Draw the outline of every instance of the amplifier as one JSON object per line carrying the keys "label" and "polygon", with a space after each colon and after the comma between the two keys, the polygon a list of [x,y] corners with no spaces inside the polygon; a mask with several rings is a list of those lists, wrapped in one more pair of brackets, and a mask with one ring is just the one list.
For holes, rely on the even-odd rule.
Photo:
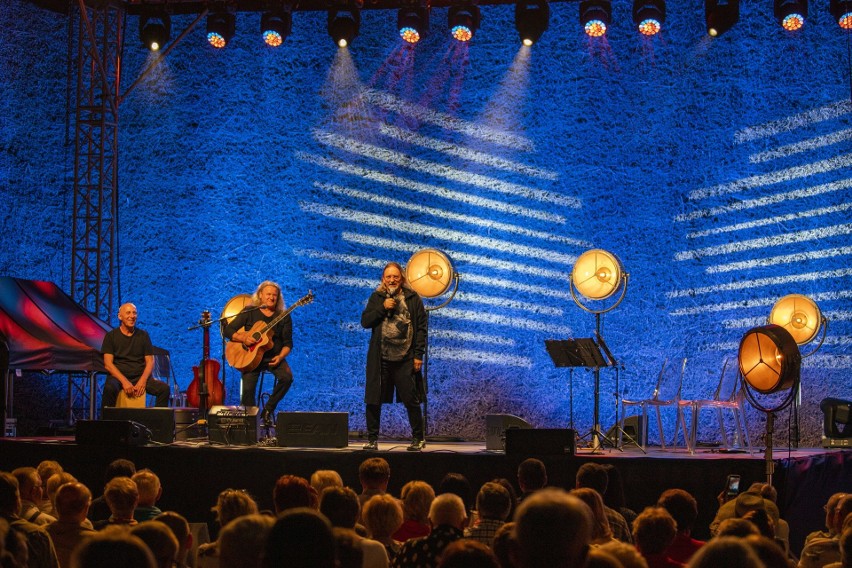
{"label": "amplifier", "polygon": [[523,455],[544,455],[575,454],[575,431],[571,429],[506,429],[506,454]]}
{"label": "amplifier", "polygon": [[143,425],[129,420],[78,420],[75,425],[75,440],[78,444],[132,446],[143,445],[149,442],[151,438],[151,431]]}
{"label": "amplifier", "polygon": [[822,447],[827,448],[852,448],[852,438],[840,438],[822,437]]}
{"label": "amplifier", "polygon": [[252,445],[257,444],[260,418],[258,407],[229,406],[213,406],[208,412],[208,435],[210,441],[227,445]]}
{"label": "amplifier", "polygon": [[485,440],[486,444],[485,449],[489,451],[505,451],[506,431],[511,428],[515,429],[522,428],[527,429],[532,428],[530,424],[524,420],[516,416],[507,414],[489,414],[485,416],[486,432],[486,436]]}
{"label": "amplifier", "polygon": [[349,416],[347,412],[280,412],[277,416],[276,433],[279,447],[299,447],[342,448],[348,446]]}
{"label": "amplifier", "polygon": [[150,429],[152,436],[152,441],[167,444],[173,443],[175,436],[175,409],[159,407],[143,408],[134,408],[104,407],[101,414],[105,420],[127,420],[139,423]]}

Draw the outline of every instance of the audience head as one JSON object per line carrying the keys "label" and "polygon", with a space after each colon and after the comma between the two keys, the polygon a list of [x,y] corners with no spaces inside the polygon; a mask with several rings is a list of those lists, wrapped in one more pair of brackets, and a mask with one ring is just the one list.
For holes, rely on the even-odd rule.
{"label": "audience head", "polygon": [[54,506],[57,517],[60,521],[81,522],[86,518],[91,501],[92,496],[90,491],[83,483],[75,482],[67,483],[58,488],[54,501]]}
{"label": "audience head", "polygon": [[750,511],[745,514],[742,518],[751,522],[755,525],[763,536],[773,539],[775,538],[775,526],[773,522],[770,518],[766,510],[761,509]]}
{"label": "audience head", "polygon": [[464,528],[467,518],[466,510],[462,499],[457,495],[453,493],[446,493],[436,496],[430,507],[429,518],[434,528],[442,525],[448,525],[456,528],[460,530]]}
{"label": "audience head", "polygon": [[150,549],[140,538],[119,527],[109,527],[82,542],[71,554],[71,568],[102,568],[106,566],[120,566],[124,568],[159,568]]}
{"label": "audience head", "polygon": [[399,500],[390,495],[385,494],[372,497],[365,504],[361,515],[363,523],[366,527],[371,538],[382,541],[391,537],[400,527],[403,523],[403,510]]}
{"label": "audience head", "polygon": [[824,507],[826,514],[825,525],[830,534],[834,534],[834,521],[833,523],[834,512],[840,499],[844,497],[847,493],[839,492],[830,496]]}
{"label": "audience head", "polygon": [[500,568],[497,558],[489,547],[482,543],[472,540],[462,539],[451,543],[446,547],[441,555],[437,568]]}
{"label": "audience head", "polygon": [[256,568],[260,566],[262,555],[267,538],[275,522],[273,517],[260,514],[250,514],[239,517],[222,529],[218,538],[219,562],[219,568]]}
{"label": "audience head", "polygon": [[361,538],[352,530],[334,526],[333,533],[337,551],[337,568],[362,568],[363,564],[363,552],[361,544]]}
{"label": "audience head", "polygon": [[451,493],[460,497],[467,511],[471,510],[473,506],[473,490],[467,477],[460,473],[450,472],[445,475],[441,481],[436,491],[436,495]]}
{"label": "audience head", "polygon": [[386,492],[390,477],[390,467],[388,463],[384,458],[375,457],[364,460],[359,467],[359,477],[360,483],[364,491],[371,492]]}
{"label": "audience head", "polygon": [[219,493],[217,500],[217,504],[213,508],[220,526],[223,527],[236,518],[246,515],[258,513],[258,507],[254,499],[245,490],[227,489]]}
{"label": "audience head", "polygon": [[269,532],[263,557],[263,568],[278,568],[283,565],[292,568],[335,568],[335,542],[330,522],[315,509],[302,507],[288,510],[280,515]]}
{"label": "audience head", "polygon": [[47,481],[52,475],[64,472],[63,468],[59,462],[52,460],[44,460],[39,463],[36,469],[44,484],[47,485]]}
{"label": "audience head", "polygon": [[648,507],[638,515],[633,524],[633,536],[636,547],[645,556],[663,553],[674,541],[677,531],[675,521],[666,509],[659,507]]}
{"label": "audience head", "polygon": [[646,560],[633,545],[617,540],[611,540],[598,548],[616,558],[624,568],[648,568],[648,564]]}
{"label": "audience head", "polygon": [[139,497],[138,490],[135,483],[129,477],[116,477],[109,481],[105,486],[104,495],[106,501],[113,516],[124,518],[131,518],[138,503]]}
{"label": "audience head", "polygon": [[662,493],[657,502],[657,506],[666,509],[674,519],[676,523],[678,532],[689,534],[693,528],[698,512],[696,499],[689,493],[682,489],[668,489]]}
{"label": "audience head", "polygon": [[273,500],[276,514],[280,514],[288,509],[304,507],[318,509],[318,496],[316,492],[305,478],[293,475],[283,475],[276,482],[273,492]]}
{"label": "audience head", "polygon": [[353,529],[358,521],[360,510],[360,502],[357,495],[351,488],[345,487],[330,487],[325,489],[321,497],[319,511],[330,521],[332,526]]}
{"label": "audience head", "polygon": [[333,470],[317,470],[311,475],[310,484],[321,497],[323,490],[327,487],[343,487],[344,485],[343,481],[339,473]]}
{"label": "audience head", "polygon": [[534,458],[528,458],[522,462],[518,467],[517,474],[517,478],[520,489],[524,494],[539,490],[547,486],[548,479],[545,465],[541,460]]}
{"label": "audience head", "polygon": [[763,564],[753,549],[740,538],[727,536],[714,538],[698,550],[687,564],[687,568],[763,568]]}
{"label": "audience head", "polygon": [[117,477],[126,477],[131,478],[136,472],[135,464],[131,461],[126,459],[116,459],[107,466],[104,482],[105,484]]}
{"label": "audience head", "polygon": [[608,475],[606,467],[600,464],[593,462],[588,462],[581,465],[576,474],[576,488],[589,488],[593,489],[603,496],[606,492],[608,483]]}
{"label": "audience head", "polygon": [[613,538],[613,534],[607,517],[604,508],[602,497],[598,492],[590,488],[578,488],[571,491],[570,494],[575,496],[582,500],[589,508],[592,514],[593,520],[591,542],[597,544],[601,544]]}
{"label": "audience head", "polygon": [[11,473],[0,471],[0,514],[11,516],[17,516],[20,512],[21,503],[17,480]]}
{"label": "audience head", "polygon": [[78,481],[73,475],[67,472],[59,472],[50,476],[47,480],[45,486],[45,495],[47,499],[51,504],[55,512],[55,499],[59,488],[64,485],[70,483]]}
{"label": "audience head", "polygon": [[503,486],[508,492],[510,496],[510,512],[506,519],[512,519],[514,515],[514,512],[518,502],[518,497],[517,492],[512,482],[505,478],[496,478],[491,481],[497,483]]}
{"label": "audience head", "polygon": [[621,562],[615,557],[606,551],[602,551],[597,547],[589,549],[589,551],[584,568],[623,568]]}
{"label": "audience head", "polygon": [[602,495],[605,505],[616,510],[625,507],[626,503],[624,488],[620,471],[614,466],[610,464],[605,464],[604,467],[607,473],[607,486],[606,490]]}
{"label": "audience head", "polygon": [[512,507],[512,502],[510,492],[502,485],[495,482],[487,482],[481,488],[477,495],[476,502],[476,507],[478,515],[480,519],[491,519],[504,521],[507,519]]}
{"label": "audience head", "polygon": [[[531,495],[519,505],[515,516],[520,568],[571,568],[582,565],[588,552],[592,531],[592,522],[591,513],[587,505],[577,498],[560,489],[552,488],[545,488]],[[572,538],[564,537],[573,534]]]}
{"label": "audience head", "polygon": [[42,481],[36,469],[32,467],[21,467],[12,471],[12,475],[17,479],[19,493],[22,500],[38,503],[44,498],[44,490]]}
{"label": "audience head", "polygon": [[744,538],[750,535],[760,535],[760,531],[756,525],[748,519],[738,518],[730,518],[722,521],[719,526],[715,537],[731,537]]}
{"label": "audience head", "polygon": [[839,499],[835,508],[834,527],[834,534],[838,534],[842,533],[845,520],[852,512],[852,494],[847,494]]}
{"label": "audience head", "polygon": [[515,531],[516,524],[513,520],[504,524],[497,529],[492,544],[492,549],[498,561],[500,568],[516,568],[516,560],[519,556],[519,550],[518,543]]}
{"label": "audience head", "polygon": [[139,507],[149,507],[154,506],[161,496],[162,490],[159,477],[152,471],[148,469],[144,469],[136,472],[131,478],[136,484],[139,494]]}
{"label": "audience head", "polygon": [[426,523],[428,519],[429,512],[432,502],[435,498],[435,493],[431,485],[423,481],[414,480],[407,483],[402,487],[400,495],[403,502],[404,518]]}
{"label": "audience head", "polygon": [[844,568],[852,567],[852,526],[844,529],[839,540],[839,545],[841,557],[841,563]]}
{"label": "audience head", "polygon": [[784,550],[775,540],[764,536],[750,535],[743,540],[750,546],[766,568],[791,568]]}
{"label": "audience head", "polygon": [[146,544],[152,553],[158,568],[172,568],[177,558],[180,546],[176,537],[170,528],[160,521],[151,520],[147,522],[141,523],[131,528],[130,534],[139,538]]}
{"label": "audience head", "polygon": [[185,559],[192,547],[193,543],[193,539],[188,521],[185,517],[178,513],[173,511],[166,511],[156,516],[154,520],[161,522],[170,528],[179,543],[179,549],[177,561],[181,565],[185,564]]}

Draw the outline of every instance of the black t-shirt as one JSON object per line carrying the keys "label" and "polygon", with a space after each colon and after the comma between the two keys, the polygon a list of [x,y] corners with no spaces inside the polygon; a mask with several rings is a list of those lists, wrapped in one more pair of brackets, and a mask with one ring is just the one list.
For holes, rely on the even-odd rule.
{"label": "black t-shirt", "polygon": [[105,334],[101,350],[102,354],[112,354],[115,366],[131,381],[139,378],[143,373],[145,366],[145,356],[154,354],[153,346],[148,333],[141,329],[136,328],[131,336],[126,336],[118,327]]}
{"label": "black t-shirt", "polygon": [[[230,339],[234,333],[242,329],[249,331],[257,321],[262,321],[267,324],[280,315],[280,312],[275,313],[271,316],[264,315],[261,311],[256,309],[246,308],[247,311],[240,312],[227,326],[225,330],[225,336]],[[292,320],[289,314],[274,326],[272,333],[272,347],[264,353],[263,360],[268,360],[278,355],[285,346],[292,347]]]}

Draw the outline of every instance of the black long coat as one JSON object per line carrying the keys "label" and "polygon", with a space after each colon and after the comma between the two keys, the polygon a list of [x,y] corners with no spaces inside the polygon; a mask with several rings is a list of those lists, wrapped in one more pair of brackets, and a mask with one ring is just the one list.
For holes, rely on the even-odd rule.
{"label": "black long coat", "polygon": [[[366,371],[365,398],[365,404],[378,404],[394,401],[381,399],[381,355],[382,323],[386,315],[386,311],[383,305],[386,295],[377,288],[371,295],[361,317],[361,326],[372,330],[367,357]],[[403,286],[403,292],[410,315],[413,332],[411,348],[406,356],[405,360],[423,359],[426,350],[427,332],[427,317],[425,307],[419,295],[409,287]],[[404,400],[410,398],[401,396],[397,392],[397,399]],[[412,370],[412,384],[414,374]]]}

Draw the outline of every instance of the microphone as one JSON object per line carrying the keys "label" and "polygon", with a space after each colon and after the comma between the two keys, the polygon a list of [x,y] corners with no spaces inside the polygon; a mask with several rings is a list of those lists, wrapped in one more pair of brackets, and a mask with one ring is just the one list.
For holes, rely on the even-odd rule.
{"label": "microphone", "polygon": [[[386,299],[391,299],[394,297],[389,289],[385,288],[385,291]],[[385,318],[389,318],[391,315],[393,311],[393,309],[388,309],[386,308]]]}

